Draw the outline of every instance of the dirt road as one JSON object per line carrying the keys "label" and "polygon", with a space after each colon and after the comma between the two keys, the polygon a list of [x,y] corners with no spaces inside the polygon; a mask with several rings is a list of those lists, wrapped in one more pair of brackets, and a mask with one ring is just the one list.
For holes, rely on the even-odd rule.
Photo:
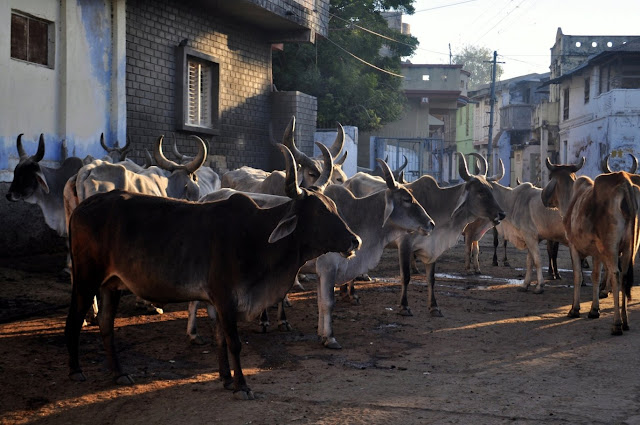
{"label": "dirt road", "polygon": [[[582,319],[566,318],[571,302],[570,271],[563,271],[563,281],[548,281],[543,295],[518,292],[511,279],[518,279],[521,269],[491,266],[488,241],[482,243],[481,263],[485,276],[463,276],[462,244],[449,251],[437,267],[436,295],[444,318],[429,317],[423,276],[415,276],[409,294],[413,317],[398,316],[399,290],[396,251],[387,251],[379,267],[371,273],[378,281],[357,285],[361,306],[338,300],[334,316],[335,332],[343,350],[324,349],[316,339],[317,309],[314,282],[305,283],[306,291],[292,293],[288,316],[294,331],[259,333],[257,323],[244,323],[241,327],[243,369],[258,400],[242,402],[234,400],[217,379],[217,363],[214,345],[190,346],[185,335],[186,305],[169,305],[164,315],[147,315],[136,310],[134,296],[123,296],[116,325],[116,340],[123,365],[135,378],[136,386],[116,387],[107,373],[97,326],[86,327],[81,334],[81,359],[88,382],[71,382],[67,377],[67,357],[63,333],[71,286],[56,273],[65,257],[13,260],[0,270],[0,423],[71,424],[294,424],[640,424],[640,323],[639,288],[633,288],[634,300],[629,304],[631,330],[620,337],[611,337],[612,297],[601,302],[601,319],[587,320],[592,287],[582,287]],[[212,334],[203,310],[198,321],[202,335],[211,342]],[[524,253],[509,249],[511,266],[524,267]],[[560,269],[569,269],[567,248],[560,248]],[[36,269],[28,266],[36,261],[43,264]]]}

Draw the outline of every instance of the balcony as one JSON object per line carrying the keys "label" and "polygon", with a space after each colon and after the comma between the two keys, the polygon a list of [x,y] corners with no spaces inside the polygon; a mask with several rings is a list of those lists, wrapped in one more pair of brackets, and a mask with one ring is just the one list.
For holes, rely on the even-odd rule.
{"label": "balcony", "polygon": [[530,130],[531,128],[532,106],[528,104],[512,104],[500,108],[500,129],[505,131]]}

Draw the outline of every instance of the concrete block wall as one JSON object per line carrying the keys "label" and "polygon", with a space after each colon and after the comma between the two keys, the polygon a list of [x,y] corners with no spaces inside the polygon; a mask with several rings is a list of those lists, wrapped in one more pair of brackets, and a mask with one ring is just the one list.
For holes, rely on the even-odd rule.
{"label": "concrete block wall", "polygon": [[[271,77],[271,46],[265,42],[264,35],[254,29],[250,31],[239,22],[210,14],[193,4],[175,0],[127,0],[127,72],[126,76],[127,118],[127,133],[133,142],[133,159],[142,164],[145,149],[151,149],[158,136],[164,134],[167,141],[171,132],[175,133],[179,150],[184,154],[196,154],[197,146],[192,139],[188,139],[190,132],[176,132],[176,47],[183,39],[188,39],[188,46],[218,59],[220,68],[219,118],[220,134],[215,136],[198,134],[210,144],[210,153],[230,169],[246,165],[261,168],[269,168],[270,149],[269,132]],[[164,149],[166,157],[175,160],[168,147]]]}
{"label": "concrete block wall", "polygon": [[293,115],[296,119],[296,126],[294,136],[296,144],[299,150],[310,156],[314,154],[314,134],[316,130],[317,110],[317,98],[297,91],[288,91],[286,92],[276,92],[272,93],[272,119],[273,137],[277,142],[281,142],[284,131]]}

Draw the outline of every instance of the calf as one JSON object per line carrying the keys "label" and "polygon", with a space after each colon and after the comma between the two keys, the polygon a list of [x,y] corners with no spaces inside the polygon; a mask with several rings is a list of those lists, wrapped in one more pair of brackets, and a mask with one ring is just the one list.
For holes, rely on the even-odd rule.
{"label": "calf", "polygon": [[[94,296],[100,291],[102,302],[102,311],[99,317],[100,330],[111,370],[118,383],[129,384],[133,382],[131,377],[122,371],[114,344],[114,318],[119,299],[119,289],[127,289],[139,296],[157,303],[180,302],[196,300],[212,304],[217,312],[216,336],[218,351],[219,372],[225,388],[232,389],[238,398],[253,400],[254,396],[243,375],[240,362],[241,341],[238,336],[237,320],[253,317],[284,296],[291,286],[298,270],[306,261],[330,251],[351,257],[360,245],[360,240],[339,216],[334,203],[317,189],[299,188],[293,157],[285,147],[281,147],[287,165],[286,192],[291,201],[269,209],[261,209],[248,196],[237,194],[220,202],[198,203],[128,193],[118,190],[96,195],[86,200],[75,209],[70,222],[70,246],[73,263],[73,283],[71,305],[65,326],[71,379],[81,381],[86,379],[80,368],[78,350],[82,320]],[[229,361],[230,354],[234,371],[232,379]]]}

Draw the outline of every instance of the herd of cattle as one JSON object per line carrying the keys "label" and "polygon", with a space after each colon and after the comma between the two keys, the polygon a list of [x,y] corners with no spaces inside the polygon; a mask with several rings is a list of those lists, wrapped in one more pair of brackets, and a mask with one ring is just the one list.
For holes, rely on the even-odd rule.
{"label": "herd of cattle", "polygon": [[[461,184],[441,188],[430,175],[406,184],[400,170],[393,171],[379,158],[377,175],[359,172],[349,179],[342,170],[344,133],[341,125],[332,147],[317,143],[322,155],[312,158],[295,148],[293,117],[279,145],[287,169],[270,173],[245,166],[220,176],[206,165],[207,144],[193,135],[199,150],[194,158],[182,155],[172,146],[180,164],[165,158],[161,135],[143,167],[125,158],[130,146],[110,148],[100,141],[109,154],[103,160],[67,158],[57,170],[40,165],[46,146],[41,135],[36,155],[28,156],[17,136],[19,161],[6,199],[37,204],[42,209],[47,224],[68,240],[72,283],[72,300],[65,328],[71,380],[86,380],[79,363],[79,335],[87,312],[100,300],[100,313],[97,318],[111,370],[117,383],[128,384],[134,380],[121,369],[114,345],[114,319],[122,288],[159,308],[170,302],[189,302],[188,336],[199,342],[195,322],[198,302],[204,302],[215,324],[220,376],[224,385],[242,399],[255,398],[242,373],[237,321],[255,318],[269,306],[281,303],[301,272],[318,274],[318,334],[327,348],[341,348],[333,333],[331,316],[334,305],[334,286],[343,284],[354,297],[353,280],[376,266],[386,246],[398,248],[402,283],[400,315],[412,315],[406,294],[415,258],[425,263],[430,316],[442,316],[434,295],[435,262],[464,235],[466,246],[466,271],[479,273],[478,242],[491,228],[519,249],[527,249],[527,269],[520,290],[526,291],[536,275],[535,294],[544,292],[539,242],[544,240],[569,246],[574,273],[574,300],[569,316],[578,317],[583,258],[593,257],[593,298],[589,318],[599,317],[599,298],[612,291],[615,309],[612,333],[618,335],[629,328],[625,304],[633,281],[633,265],[640,240],[640,180],[635,159],[633,173],[609,171],[608,160],[602,164],[605,172],[594,179],[575,176],[585,161],[577,165],[553,165],[546,159],[551,178],[544,190],[525,182],[511,189],[498,183],[505,173],[502,161],[497,175],[486,176],[487,160],[476,153],[480,171],[471,175],[463,155],[458,155]],[[289,328],[283,309],[279,309],[281,325]],[[600,286],[601,266],[605,277]],[[619,290],[624,290],[620,307]]]}

